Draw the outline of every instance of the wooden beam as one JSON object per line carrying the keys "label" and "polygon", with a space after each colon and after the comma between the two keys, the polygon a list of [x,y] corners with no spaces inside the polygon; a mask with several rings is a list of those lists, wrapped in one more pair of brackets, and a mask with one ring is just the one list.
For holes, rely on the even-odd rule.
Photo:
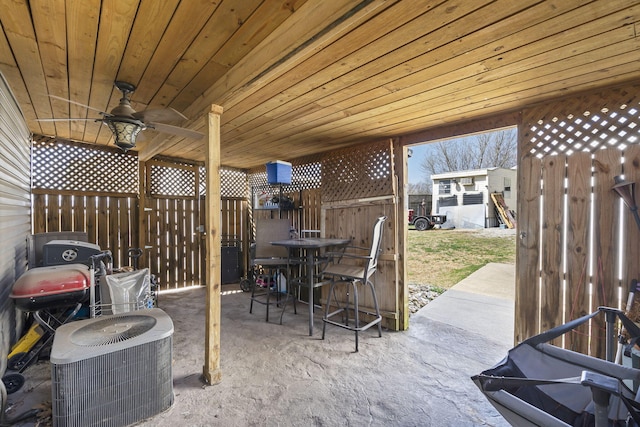
{"label": "wooden beam", "polygon": [[484,132],[516,126],[520,120],[520,113],[516,111],[500,114],[460,123],[451,124],[401,136],[400,140],[402,145],[408,145],[418,143],[432,142],[437,140],[453,138],[471,135]]}
{"label": "wooden beam", "polygon": [[206,271],[207,288],[206,309],[205,342],[205,362],[203,370],[204,379],[209,384],[216,384],[221,381],[220,360],[220,327],[221,305],[221,271],[220,196],[220,123],[223,107],[216,105],[212,105],[207,114],[208,144],[207,143],[206,166]]}

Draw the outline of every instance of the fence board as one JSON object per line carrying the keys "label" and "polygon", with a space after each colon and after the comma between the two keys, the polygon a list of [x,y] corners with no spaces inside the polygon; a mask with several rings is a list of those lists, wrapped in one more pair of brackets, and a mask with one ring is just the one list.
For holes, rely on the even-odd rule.
{"label": "fence board", "polygon": [[[567,242],[566,247],[567,251],[566,294],[566,321],[578,318],[591,312],[589,285],[590,287],[589,266],[590,255],[589,246],[589,226],[591,215],[590,209],[591,203],[591,154],[587,152],[580,152],[568,157],[567,162],[567,169],[568,183]],[[587,352],[588,345],[589,324],[584,324],[565,337],[565,347],[578,352]]]}
{"label": "fence board", "polygon": [[33,222],[34,229],[33,233],[45,232],[47,223],[46,207],[47,201],[46,202],[47,196],[43,194],[33,194],[33,211],[34,215]]}
{"label": "fence board", "polygon": [[516,247],[518,268],[516,278],[515,303],[516,309],[515,315],[514,336],[516,344],[538,333],[540,321],[539,308],[540,299],[539,294],[540,281],[539,264],[539,245],[541,161],[533,156],[521,159],[518,176],[518,192],[519,196],[518,223],[519,238]]}
{"label": "fence board", "polygon": [[130,218],[131,212],[130,210],[135,206],[135,200],[127,198],[119,200],[119,211],[120,215],[119,222],[119,241],[120,245],[119,250],[121,254],[121,265],[132,265],[132,261],[128,255],[128,251],[130,248],[137,247],[137,240],[131,238],[130,231],[135,228],[131,222]]}
{"label": "fence board", "polygon": [[107,210],[108,214],[107,221],[109,225],[107,232],[108,238],[108,242],[107,246],[101,246],[102,248],[109,249],[112,253],[114,264],[117,267],[122,266],[122,260],[120,255],[118,238],[119,226],[119,200],[107,199]]}
{"label": "fence board", "polygon": [[[128,216],[127,214],[128,228],[129,232],[127,237],[128,241],[128,248],[139,248],[144,251],[144,247],[141,247],[140,234],[138,234],[142,231],[139,224],[139,199],[135,198],[131,198],[129,201]],[[138,259],[138,263],[142,260]]]}
{"label": "fence board", "polygon": [[178,283],[178,286],[183,287],[187,285],[186,272],[186,260],[187,254],[186,250],[187,244],[186,240],[188,236],[186,214],[188,200],[175,200],[176,216],[176,223],[178,227],[175,241],[176,245],[176,263],[175,267],[176,271],[176,279]]}
{"label": "fence board", "polygon": [[147,245],[149,246],[148,253],[148,264],[150,271],[155,272],[160,289],[166,289],[167,284],[160,272],[159,241],[159,219],[158,217],[160,201],[157,199],[151,198],[147,198],[148,210],[146,213],[148,226],[148,236]]}
{"label": "fence board", "polygon": [[98,197],[94,196],[86,196],[86,204],[87,220],[86,225],[88,236],[88,240],[91,242],[96,243],[98,239],[97,212],[98,201]]}
{"label": "fence board", "polygon": [[321,207],[321,191],[317,188],[312,190],[303,190],[302,195],[303,223],[300,229],[309,230],[321,230],[321,219],[320,215]]}
{"label": "fence board", "polygon": [[243,199],[231,199],[233,203],[233,208],[231,214],[233,217],[233,234],[238,240],[244,232],[243,226],[244,222],[243,219],[246,214],[246,201]]}
{"label": "fence board", "polygon": [[47,231],[52,232],[60,231],[59,224],[59,198],[56,194],[55,196],[49,196],[47,200]]}
{"label": "fence board", "polygon": [[542,247],[541,292],[541,329],[546,330],[561,324],[563,320],[563,305],[564,299],[562,283],[563,279],[562,263],[563,257],[562,243],[563,235],[563,216],[565,164],[566,156],[560,155],[543,158],[542,171],[543,186],[542,193],[543,198],[542,225],[543,236]]}
{"label": "fence board", "polygon": [[233,234],[231,230],[231,225],[228,220],[229,216],[230,208],[228,200],[223,200],[220,204],[221,226],[220,231],[223,241],[227,237]]}
{"label": "fence board", "polygon": [[194,241],[197,226],[193,220],[193,210],[194,200],[187,200],[184,204],[184,228],[185,232],[184,239],[184,255],[183,270],[184,282],[186,286],[194,286],[194,270],[193,266],[194,262],[194,251],[197,250]]}
{"label": "fence board", "polygon": [[60,231],[73,230],[72,206],[72,202],[73,196],[69,195],[61,195],[60,216]]}
{"label": "fence board", "polygon": [[74,196],[73,203],[73,231],[86,231],[86,223],[85,216],[86,212],[85,203],[85,197],[81,196]]}
{"label": "fence board", "polygon": [[158,273],[161,278],[161,282],[164,284],[163,289],[173,289],[175,285],[174,283],[170,283],[168,275],[168,240],[167,242],[168,229],[168,199],[160,199],[158,207],[159,208],[158,215],[158,236],[157,249],[159,266]]}
{"label": "fence board", "polygon": [[174,288],[182,287],[179,286],[177,270],[178,268],[180,244],[178,239],[182,227],[181,220],[176,213],[176,206],[179,200],[175,199],[169,199],[168,219],[167,223],[169,226],[167,240],[169,277],[170,287],[172,283]]}
{"label": "fence board", "polygon": [[107,198],[99,197],[97,200],[98,209],[97,214],[97,244],[102,248],[107,248],[109,239],[108,207]]}
{"label": "fence board", "polygon": [[[616,223],[612,209],[619,200],[611,188],[614,182],[614,176],[621,174],[621,151],[614,149],[598,150],[594,156],[594,175],[595,179],[594,194],[594,214],[597,219],[594,238],[595,263],[594,276],[594,309],[599,306],[619,307],[619,280],[616,273],[616,261],[618,237],[616,233]],[[593,321],[591,340],[591,354],[603,356],[605,347],[605,328],[603,316],[599,316]]]}

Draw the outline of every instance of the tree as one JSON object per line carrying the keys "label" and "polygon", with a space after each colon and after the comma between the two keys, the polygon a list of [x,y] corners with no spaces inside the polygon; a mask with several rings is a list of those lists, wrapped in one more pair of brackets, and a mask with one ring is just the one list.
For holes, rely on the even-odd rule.
{"label": "tree", "polygon": [[427,152],[421,164],[421,168],[426,174],[430,175],[456,171],[480,169],[494,167],[510,168],[517,164],[517,135],[515,129],[511,129],[476,135],[469,137],[453,140],[442,141],[432,144],[432,149]]}
{"label": "tree", "polygon": [[432,194],[432,184],[429,182],[422,182],[418,183],[409,183],[408,186],[407,193],[410,194]]}

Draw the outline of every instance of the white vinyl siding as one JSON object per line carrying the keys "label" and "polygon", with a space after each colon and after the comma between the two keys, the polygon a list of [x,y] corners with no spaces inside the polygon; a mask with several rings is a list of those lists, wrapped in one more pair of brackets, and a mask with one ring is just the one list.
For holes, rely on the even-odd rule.
{"label": "white vinyl siding", "polygon": [[4,78],[0,74],[0,234],[2,238],[0,249],[0,318],[2,327],[0,345],[0,372],[6,371],[6,356],[17,335],[17,331],[21,326],[20,316],[16,315],[13,303],[9,296],[12,285],[27,268],[26,249],[26,237],[31,233],[30,170],[30,135],[21,111]]}

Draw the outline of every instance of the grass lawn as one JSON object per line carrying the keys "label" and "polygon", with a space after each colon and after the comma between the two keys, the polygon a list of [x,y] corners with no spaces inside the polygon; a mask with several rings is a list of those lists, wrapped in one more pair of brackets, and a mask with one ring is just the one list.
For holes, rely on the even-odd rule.
{"label": "grass lawn", "polygon": [[408,239],[407,256],[408,284],[429,285],[434,288],[444,291],[488,263],[502,263],[515,264],[516,237],[515,230],[492,228],[483,230],[439,229],[423,231],[408,230]]}

